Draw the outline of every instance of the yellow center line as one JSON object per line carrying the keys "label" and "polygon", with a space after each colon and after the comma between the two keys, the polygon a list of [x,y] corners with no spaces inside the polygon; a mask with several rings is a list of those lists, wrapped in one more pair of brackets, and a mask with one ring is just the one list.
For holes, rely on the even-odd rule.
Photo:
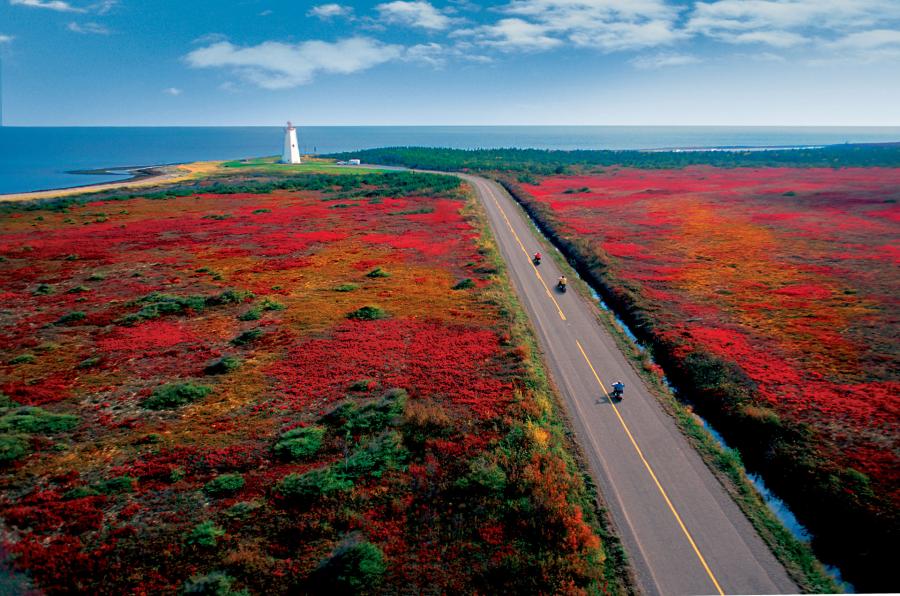
{"label": "yellow center line", "polygon": [[513,236],[523,252],[528,258],[531,265],[537,278],[543,286],[548,296],[554,304],[561,319],[565,321],[566,317],[559,304],[542,278],[537,268],[532,261],[530,255],[514,229],[510,221],[502,208],[493,192],[489,192],[490,195],[501,215],[508,226]]}
{"label": "yellow center line", "polygon": [[611,399],[598,374],[580,343],[576,338],[575,342],[592,372],[598,384],[612,406],[615,413],[630,441],[650,475],[696,555],[720,595],[725,594],[700,551],[691,535],[658,479],[654,471],[648,462],[612,399]]}

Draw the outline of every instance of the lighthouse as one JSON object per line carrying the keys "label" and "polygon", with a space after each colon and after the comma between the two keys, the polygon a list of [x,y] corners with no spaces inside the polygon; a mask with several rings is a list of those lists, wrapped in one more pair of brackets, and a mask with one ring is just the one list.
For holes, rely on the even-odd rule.
{"label": "lighthouse", "polygon": [[296,129],[289,120],[287,126],[284,130],[285,132],[283,151],[281,163],[290,164],[300,164],[301,161],[299,153]]}

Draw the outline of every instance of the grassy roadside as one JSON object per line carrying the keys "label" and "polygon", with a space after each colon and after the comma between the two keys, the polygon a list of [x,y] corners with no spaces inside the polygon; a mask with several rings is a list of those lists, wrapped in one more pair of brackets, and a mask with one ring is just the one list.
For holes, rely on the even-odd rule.
{"label": "grassy roadside", "polygon": [[335,160],[304,157],[302,164],[282,164],[278,162],[279,157],[262,157],[249,159],[228,161],[220,164],[219,173],[233,173],[237,171],[252,173],[287,175],[293,175],[307,173],[331,173],[336,174],[359,173],[363,174],[383,171],[379,169],[354,166],[342,166],[336,165]]}
{"label": "grassy roadside", "polygon": [[601,548],[604,555],[604,586],[598,586],[597,593],[612,594],[636,594],[637,590],[634,576],[619,538],[613,534],[611,521],[606,507],[589,473],[585,457],[575,437],[564,407],[546,372],[534,331],[525,311],[516,295],[507,271],[506,264],[499,252],[482,205],[469,185],[465,183],[470,189],[468,201],[463,214],[479,232],[479,251],[491,264],[500,281],[485,299],[500,308],[509,325],[512,345],[524,346],[529,356],[525,361],[526,375],[524,383],[543,407],[536,421],[549,435],[547,449],[564,461],[569,472],[581,482],[573,497],[584,513],[584,518],[601,540]]}
{"label": "grassy roadside", "polygon": [[[735,449],[723,449],[694,413],[689,406],[679,401],[657,372],[651,356],[647,351],[641,351],[616,320],[613,313],[596,308],[596,318],[610,333],[637,373],[642,377],[646,386],[676,423],[681,431],[734,500],[801,590],[807,593],[841,593],[841,588],[827,573],[823,565],[815,556],[809,544],[798,539],[779,521],[748,478],[739,454]],[[528,215],[528,222],[549,254],[570,279],[570,284],[591,302],[591,289],[560,252],[535,224],[534,220]]]}

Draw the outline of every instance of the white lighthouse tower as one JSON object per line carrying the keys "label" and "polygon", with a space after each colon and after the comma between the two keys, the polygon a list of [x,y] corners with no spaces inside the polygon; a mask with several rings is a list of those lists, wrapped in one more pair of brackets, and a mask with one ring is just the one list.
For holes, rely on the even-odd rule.
{"label": "white lighthouse tower", "polygon": [[289,121],[285,130],[284,145],[281,163],[290,164],[300,164],[301,162],[298,145],[296,128]]}

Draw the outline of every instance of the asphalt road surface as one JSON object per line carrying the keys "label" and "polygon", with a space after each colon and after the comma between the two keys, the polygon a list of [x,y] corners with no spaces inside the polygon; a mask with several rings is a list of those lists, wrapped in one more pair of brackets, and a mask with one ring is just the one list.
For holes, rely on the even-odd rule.
{"label": "asphalt road surface", "polygon": [[[538,334],[538,339],[553,378],[564,399],[592,473],[608,505],[642,591],[650,595],[797,593],[797,588],[758,534],[632,369],[608,332],[596,320],[595,308],[573,290],[563,294],[554,289],[561,272],[550,257],[535,268],[529,256],[542,249],[522,210],[502,187],[481,177],[461,176],[474,186],[488,213],[490,223],[516,289]],[[612,402],[607,393],[616,379],[625,382],[624,400]]]}

